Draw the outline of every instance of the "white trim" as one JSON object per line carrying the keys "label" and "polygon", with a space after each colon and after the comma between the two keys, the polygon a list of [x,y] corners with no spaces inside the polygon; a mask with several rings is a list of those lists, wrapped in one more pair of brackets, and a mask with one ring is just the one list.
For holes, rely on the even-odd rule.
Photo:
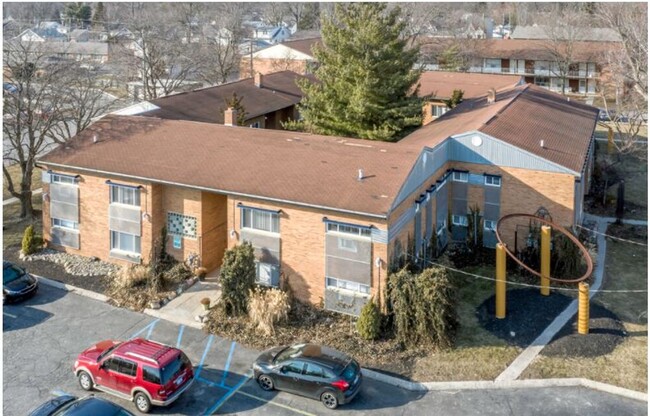
{"label": "white trim", "polygon": [[[468,183],[469,179],[469,172],[452,171],[452,182]],[[457,179],[455,174],[459,174],[459,178]]]}
{"label": "white trim", "polygon": [[[468,221],[467,216],[463,215],[452,215],[452,225],[459,226],[468,227]],[[459,218],[461,219],[460,223],[455,220]]]}
{"label": "white trim", "polygon": [[[496,175],[491,175],[487,174],[485,175],[484,176],[484,186],[487,186],[496,187],[500,188],[502,183],[502,179],[501,177]],[[488,178],[493,179],[491,180],[498,179],[499,184],[497,185],[489,183],[488,182]]]}

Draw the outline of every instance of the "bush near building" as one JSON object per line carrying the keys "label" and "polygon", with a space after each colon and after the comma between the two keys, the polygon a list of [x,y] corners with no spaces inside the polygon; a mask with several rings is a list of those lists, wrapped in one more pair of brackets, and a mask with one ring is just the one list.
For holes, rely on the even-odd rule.
{"label": "bush near building", "polygon": [[374,340],[380,337],[382,316],[381,316],[378,305],[375,303],[372,297],[364,306],[361,311],[359,318],[356,323],[356,328],[362,339],[369,340]]}
{"label": "bush near building", "polygon": [[255,260],[253,247],[248,241],[225,251],[220,273],[220,278],[222,289],[221,302],[228,316],[233,316],[245,314],[248,308],[249,294],[255,284]]}

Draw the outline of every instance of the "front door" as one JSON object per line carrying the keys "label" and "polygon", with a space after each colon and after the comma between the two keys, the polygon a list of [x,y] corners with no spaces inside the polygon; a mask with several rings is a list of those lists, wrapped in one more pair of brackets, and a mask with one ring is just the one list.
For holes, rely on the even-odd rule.
{"label": "front door", "polygon": [[115,374],[116,374],[119,367],[119,359],[115,358],[109,357],[102,362],[98,369],[97,374],[95,377],[95,382],[99,385],[113,390],[117,390]]}
{"label": "front door", "polygon": [[298,361],[286,361],[281,367],[276,377],[276,386],[278,389],[292,392],[299,393],[301,389],[302,377],[302,371],[305,363]]}

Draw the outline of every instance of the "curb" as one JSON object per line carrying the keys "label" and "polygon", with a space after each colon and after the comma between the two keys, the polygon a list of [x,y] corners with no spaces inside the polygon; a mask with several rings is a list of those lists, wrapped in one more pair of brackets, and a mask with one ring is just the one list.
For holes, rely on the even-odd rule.
{"label": "curb", "polygon": [[[582,378],[528,379],[530,380],[496,381],[487,380],[479,381],[433,382],[417,382],[409,381],[368,369],[362,367],[362,374],[368,378],[411,391],[471,390],[486,389],[529,388],[558,387],[584,387],[640,401],[648,402],[648,394]],[[46,285],[104,302],[110,300],[107,296],[39,276],[33,275],[41,282]],[[202,325],[197,322],[181,320],[153,309],[145,308],[142,313],[179,324],[202,330]]]}

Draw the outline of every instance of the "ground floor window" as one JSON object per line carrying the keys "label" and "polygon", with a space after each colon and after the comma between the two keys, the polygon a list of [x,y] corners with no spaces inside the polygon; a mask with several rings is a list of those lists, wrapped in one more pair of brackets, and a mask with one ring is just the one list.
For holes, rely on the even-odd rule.
{"label": "ground floor window", "polygon": [[342,289],[358,293],[369,295],[370,293],[370,289],[369,285],[362,284],[355,282],[339,279],[331,277],[327,277],[327,288],[333,288]]}
{"label": "ground floor window", "polygon": [[78,230],[78,222],[60,219],[54,218],[52,218],[52,226],[54,227],[71,230]]}
{"label": "ground floor window", "polygon": [[488,220],[484,220],[484,229],[489,231],[493,231],[496,230],[496,221]]}
{"label": "ground floor window", "polygon": [[461,215],[452,215],[452,224],[458,226],[468,226],[468,221],[467,216]]}
{"label": "ground floor window", "polygon": [[265,263],[260,262],[256,262],[256,283],[267,286],[272,286],[276,287],[279,286],[279,267],[276,265]]}
{"label": "ground floor window", "polygon": [[141,249],[140,245],[141,241],[139,236],[129,234],[116,231],[111,231],[111,251],[115,250],[126,253],[140,255]]}

